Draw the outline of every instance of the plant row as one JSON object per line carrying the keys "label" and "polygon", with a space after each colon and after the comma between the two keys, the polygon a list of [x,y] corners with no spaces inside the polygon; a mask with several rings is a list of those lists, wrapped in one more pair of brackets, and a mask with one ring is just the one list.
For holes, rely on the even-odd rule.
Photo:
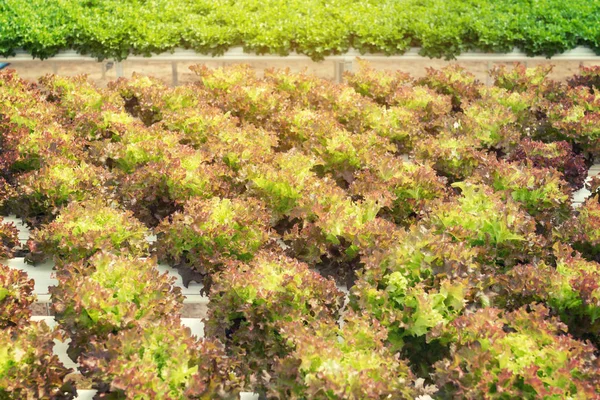
{"label": "plant row", "polygon": [[51,57],[61,50],[70,49],[99,58],[125,59],[130,54],[150,55],[184,47],[205,54],[219,55],[234,46],[243,46],[246,51],[284,55],[294,51],[318,60],[330,54],[341,54],[353,47],[363,53],[401,54],[411,47],[419,46],[424,57],[452,58],[465,51],[511,52],[516,46],[528,55],[552,56],[580,45],[588,46],[597,52],[600,48],[598,24],[599,6],[596,1],[576,0],[565,2],[554,0],[533,1],[453,0],[352,1],[348,0],[322,1],[315,0],[269,1],[244,0],[240,1],[181,0],[126,1],[105,0],[7,0],[0,4],[0,55],[11,56],[20,48],[39,58]]}
{"label": "plant row", "polygon": [[[416,398],[597,398],[600,394],[600,366],[596,355],[600,341],[600,179],[585,180],[594,157],[600,156],[599,68],[584,68],[565,84],[548,79],[549,68],[502,67],[491,71],[494,84],[487,87],[458,66],[430,71],[418,81],[401,72],[380,72],[364,64],[339,85],[303,74],[271,70],[260,78],[246,65],[214,70],[193,66],[199,82],[173,89],[143,75],[117,81],[102,90],[79,78],[44,77],[36,84],[24,82],[10,72],[0,75],[0,187],[5,211],[17,214],[34,229],[25,249],[20,249],[12,225],[1,225],[3,257],[25,250],[31,263],[53,257],[58,284],[50,290],[59,334],[71,339],[69,354],[98,391],[97,398],[236,398],[241,390],[257,392],[268,398],[315,399]],[[41,389],[36,379],[50,370],[16,353],[0,375],[10,377],[2,389],[15,399],[37,390],[27,397],[67,397],[65,371]],[[157,260],[178,268],[185,281],[201,281],[210,299],[204,339],[194,337],[179,321],[183,297],[170,278],[156,271]],[[10,282],[1,301],[23,307],[5,307],[12,337],[20,337],[29,325],[25,301],[31,291],[13,289]],[[572,193],[586,185],[593,195],[579,208],[572,208]],[[150,246],[145,237],[156,233],[157,244]],[[347,305],[340,284],[350,289]],[[28,371],[16,379],[11,371]]]}

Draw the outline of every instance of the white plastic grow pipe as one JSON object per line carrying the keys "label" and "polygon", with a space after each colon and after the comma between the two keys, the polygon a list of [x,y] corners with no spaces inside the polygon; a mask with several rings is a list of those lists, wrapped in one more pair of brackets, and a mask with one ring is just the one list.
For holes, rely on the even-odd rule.
{"label": "white plastic grow pipe", "polygon": [[[232,47],[222,55],[216,56],[198,53],[190,49],[177,48],[172,52],[166,52],[150,56],[130,55],[126,61],[154,60],[159,61],[232,61],[303,60],[310,61],[311,57],[293,52],[286,56],[282,56],[274,54],[258,54],[251,52],[244,52],[243,47]],[[543,56],[528,57],[525,53],[515,48],[511,53],[491,53],[480,51],[471,51],[462,53],[456,57],[456,61],[497,61],[542,60],[580,61],[591,60],[600,60],[600,56],[591,49],[584,46],[580,46],[560,54],[555,55],[550,58]],[[414,47],[409,49],[403,54],[389,56],[382,53],[370,53],[362,54],[354,48],[345,53],[338,55],[332,55],[324,57],[324,61],[349,61],[358,57],[366,59],[405,60],[417,59],[421,60],[428,58],[419,55],[420,48]],[[73,50],[64,50],[47,60],[66,61],[97,61],[96,58],[80,54]],[[15,56],[11,57],[0,58],[4,61],[39,61],[23,50],[18,50]]]}

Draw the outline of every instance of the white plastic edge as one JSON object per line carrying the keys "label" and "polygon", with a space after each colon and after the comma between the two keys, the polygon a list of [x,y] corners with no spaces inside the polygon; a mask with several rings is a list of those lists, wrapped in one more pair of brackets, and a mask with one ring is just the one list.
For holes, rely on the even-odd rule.
{"label": "white plastic edge", "polygon": [[[201,54],[189,49],[177,48],[172,51],[153,55],[149,57],[137,55],[130,55],[125,61],[145,61],[149,60],[164,61],[215,61],[286,60],[300,60],[311,61],[311,57],[293,52],[286,56],[267,54],[261,55],[251,52],[245,52],[243,47],[233,47],[220,56]],[[584,46],[579,46],[575,48],[549,58],[544,56],[536,56],[530,57],[516,48],[511,53],[489,53],[481,51],[472,51],[462,53],[456,57],[456,61],[508,61],[531,60],[552,60],[569,61],[600,60],[600,56],[591,49]],[[362,54],[354,48],[345,53],[338,55],[326,56],[324,61],[350,61],[357,57],[369,60],[421,60],[429,58],[419,55],[421,48],[416,47],[408,49],[404,54],[388,56],[382,53],[370,53]],[[98,62],[96,58],[80,54],[73,50],[65,50],[48,59],[52,61],[87,61]],[[41,61],[34,58],[24,50],[17,50],[16,55],[12,57],[0,58],[4,61]]]}

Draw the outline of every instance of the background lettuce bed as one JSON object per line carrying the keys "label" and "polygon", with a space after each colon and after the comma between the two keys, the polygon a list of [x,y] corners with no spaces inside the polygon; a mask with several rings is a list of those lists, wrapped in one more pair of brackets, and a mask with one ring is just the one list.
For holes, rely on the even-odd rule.
{"label": "background lettuce bed", "polygon": [[423,56],[450,58],[470,49],[506,53],[517,46],[528,55],[553,55],[580,45],[588,46],[597,52],[600,48],[600,6],[596,1],[522,0],[501,1],[485,0],[402,0],[372,1],[329,0],[267,1],[245,0],[233,1],[217,0],[125,0],[5,0],[0,5],[0,55],[12,55],[16,49],[24,49],[35,57],[48,58],[63,49],[71,49],[100,58],[124,59],[130,54],[150,55],[180,47],[191,48],[201,53],[221,54],[232,46],[243,46],[248,51],[286,55],[292,51],[305,54],[316,60],[330,54],[343,53],[351,47],[364,52],[382,52],[386,54],[401,54],[412,46],[421,47]]}
{"label": "background lettuce bed", "polygon": [[[32,227],[31,238],[23,250],[14,225],[0,222],[1,258],[24,252],[32,263],[53,257],[58,284],[50,290],[57,330],[30,320],[33,284],[23,272],[0,267],[0,398],[72,398],[76,389],[67,370],[51,352],[53,340],[71,338],[68,353],[102,398],[238,398],[240,391],[254,391],[271,398],[325,399],[404,398],[597,398],[600,394],[600,362],[596,355],[600,341],[600,179],[585,180],[592,160],[600,155],[600,68],[585,68],[565,84],[548,79],[549,68],[502,67],[492,70],[493,85],[486,86],[458,66],[433,71],[416,80],[401,72],[380,72],[364,64],[341,84],[283,70],[268,70],[260,79],[247,65],[212,70],[200,65],[192,68],[200,81],[173,89],[152,78],[135,76],[99,89],[82,78],[44,77],[36,84],[21,81],[13,72],[0,73],[0,204],[4,213],[15,213]],[[200,340],[181,324],[182,294],[168,275],[157,272],[158,259],[178,268],[187,280],[201,281],[209,297],[204,339]],[[586,186],[592,194],[579,208],[573,208],[572,192]],[[150,246],[144,238],[156,233],[156,245]]]}

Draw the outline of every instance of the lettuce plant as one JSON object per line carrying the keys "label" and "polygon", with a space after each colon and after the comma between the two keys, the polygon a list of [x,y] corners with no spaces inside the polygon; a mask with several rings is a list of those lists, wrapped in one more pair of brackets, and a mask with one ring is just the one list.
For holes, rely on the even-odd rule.
{"label": "lettuce plant", "polygon": [[145,129],[136,131],[133,133],[125,133],[120,142],[112,144],[99,143],[93,143],[90,153],[100,161],[112,167],[115,167],[126,173],[130,173],[151,163],[158,162],[179,152],[187,150],[186,146],[180,145],[181,137],[180,135],[169,133],[156,129]]}
{"label": "lettuce plant", "polygon": [[137,121],[125,111],[123,99],[114,91],[98,88],[84,75],[71,77],[54,75],[48,75],[38,79],[48,102],[54,104],[64,121],[63,125],[68,128],[68,132],[74,139],[86,144],[87,141],[93,142],[104,139],[117,140],[126,132],[140,129],[144,125],[139,121]]}
{"label": "lettuce plant", "polygon": [[130,80],[121,79],[111,83],[111,89],[115,92],[119,93],[123,99],[125,108],[132,116],[140,119],[146,126],[150,126],[162,120],[161,103],[161,92],[166,91],[166,87],[160,80],[135,73]]}
{"label": "lettuce plant", "polygon": [[52,308],[56,315],[56,320],[72,339],[69,352],[74,359],[76,355],[89,350],[90,339],[105,340],[112,334],[146,324],[151,326],[161,319],[181,311],[183,299],[180,289],[173,286],[174,279],[166,274],[160,274],[156,268],[156,262],[150,258],[142,261],[131,256],[118,256],[107,253],[99,253],[85,261],[63,265],[57,273],[58,285],[50,288],[52,299]]}
{"label": "lettuce plant", "polygon": [[529,311],[525,308],[509,312],[493,308],[487,308],[459,318],[453,322],[452,327],[455,337],[450,357],[436,364],[435,380],[444,395],[469,399],[484,398],[500,399],[505,398],[540,399],[573,398],[593,398],[598,396],[599,367],[594,347],[588,343],[578,341],[566,334],[566,327],[555,318],[549,316],[549,311],[542,306],[535,306]]}
{"label": "lettuce plant", "polygon": [[368,115],[379,108],[376,103],[358,93],[352,88],[345,85],[336,85],[331,82],[312,76],[302,74],[290,82],[289,75],[283,71],[277,71],[269,74],[266,80],[273,88],[281,90],[286,99],[296,106],[315,109],[336,121],[345,129],[353,133],[365,132],[368,128],[371,121]]}
{"label": "lettuce plant", "polygon": [[333,270],[330,274],[339,278],[338,282],[351,281],[360,246],[373,242],[374,238],[385,232],[379,232],[376,226],[371,224],[376,218],[382,206],[376,198],[359,199],[355,201],[343,190],[327,179],[323,179],[309,189],[292,216],[302,219],[302,229],[294,229],[284,234],[284,239],[292,241],[292,247],[298,247],[298,242],[302,244],[305,250],[294,256],[309,255],[309,259],[316,256],[312,261],[318,261],[321,255],[326,257],[320,267],[328,268],[330,263]]}
{"label": "lettuce plant", "polygon": [[[363,118],[356,117],[366,125],[351,129],[339,120],[334,111],[328,110],[324,105],[324,109],[315,110],[304,108],[295,108],[275,116],[272,127],[279,133],[280,142],[279,149],[286,150],[295,147],[302,150],[306,154],[312,154],[317,157],[317,165],[320,172],[332,174],[339,180],[346,179],[355,171],[366,164],[372,158],[395,150],[397,146],[390,142],[389,137],[401,144],[407,139],[407,135],[402,132],[397,132],[392,118],[396,115],[392,112],[387,113],[385,109],[374,106],[374,111]],[[391,117],[383,119],[382,114]]]}
{"label": "lettuce plant", "polygon": [[552,125],[552,132],[557,139],[562,140],[566,140],[587,152],[596,155],[600,153],[600,149],[598,144],[600,136],[600,129],[598,129],[598,123],[600,120],[600,102],[595,95],[591,95],[588,91],[583,88],[574,88],[567,92],[568,98],[561,101],[551,103],[548,107],[548,117],[549,121]]}
{"label": "lettuce plant", "polygon": [[598,199],[600,202],[600,175],[596,175],[598,176],[593,177],[586,183],[586,187],[591,193],[591,197],[594,198]]}
{"label": "lettuce plant", "polygon": [[330,131],[327,137],[320,140],[311,146],[311,150],[318,158],[316,167],[320,173],[329,173],[337,182],[341,182],[341,186],[345,186],[352,182],[354,174],[369,163],[372,158],[381,157],[394,150],[395,148],[389,141],[372,132],[361,134],[351,134],[346,131]]}
{"label": "lettuce plant", "polygon": [[562,174],[551,168],[539,168],[531,166],[526,167],[518,164],[495,160],[490,158],[476,173],[475,180],[487,184],[499,193],[509,196],[524,207],[524,209],[540,223],[548,227],[554,224],[559,224],[571,215],[571,189],[562,178]]}
{"label": "lettuce plant", "polygon": [[52,123],[52,133],[56,134],[57,126],[62,134],[65,129],[60,129],[60,125],[53,120],[57,111],[54,106],[43,101],[41,93],[31,84],[19,79],[16,75],[9,72],[1,75],[0,93],[2,117],[0,121],[0,138],[3,143],[2,152],[6,158],[6,152],[15,151],[20,144],[18,138],[28,143],[27,133],[35,133],[32,141],[39,143],[39,137],[43,132],[45,126]]}
{"label": "lettuce plant", "polygon": [[420,216],[432,200],[446,196],[446,189],[444,180],[436,175],[435,171],[429,166],[416,163],[406,162],[394,157],[382,157],[372,161],[370,166],[357,174],[349,190],[354,195],[379,200],[386,209],[383,215],[388,217],[397,224],[407,224]]}
{"label": "lettuce plant", "polygon": [[[338,212],[345,213],[337,226],[332,218],[322,221],[311,221],[311,218],[303,219],[282,220],[277,229],[283,228],[282,236],[283,242],[278,241],[287,254],[302,261],[314,266],[323,276],[332,278],[340,285],[352,287],[356,279],[356,273],[363,267],[361,259],[364,254],[368,254],[374,250],[377,245],[393,241],[398,228],[394,223],[382,218],[375,216],[367,210],[374,205],[370,204],[357,204]],[[331,229],[339,230],[340,234],[332,234]]]}
{"label": "lettuce plant", "polygon": [[271,164],[249,165],[240,171],[240,176],[248,181],[247,187],[250,194],[263,200],[276,215],[286,215],[299,205],[299,201],[303,196],[307,187],[316,185],[318,181],[317,175],[312,170],[316,162],[314,157],[307,156],[295,150],[289,152],[276,154]]}
{"label": "lettuce plant", "polygon": [[39,85],[42,87],[48,101],[54,103],[58,108],[62,109],[65,116],[71,120],[78,117],[79,114],[97,111],[101,111],[106,104],[118,107],[123,107],[124,103],[118,94],[109,90],[104,90],[97,87],[84,75],[73,76],[47,75],[39,78]]}
{"label": "lettuce plant", "polygon": [[577,215],[572,217],[559,231],[561,237],[571,242],[574,249],[579,251],[586,258],[600,262],[600,203],[597,198],[592,197],[584,202],[582,206],[577,209]]}
{"label": "lettuce plant", "polygon": [[61,112],[66,121],[77,137],[92,141],[107,139],[117,142],[125,133],[143,129],[145,126],[143,122],[131,115],[125,108],[126,104],[119,91],[112,89],[101,89],[89,81],[86,76],[66,77],[62,76],[51,75],[40,78],[40,83],[43,87],[49,102],[53,103]]}
{"label": "lettuce plant", "polygon": [[183,400],[188,399],[239,399],[240,382],[234,371],[235,365],[225,352],[221,343],[209,339],[199,340],[191,334],[190,329],[182,326],[179,319],[170,317],[149,325],[139,325],[111,336],[108,340],[100,342],[93,341],[92,346],[98,349],[88,357],[81,360],[82,368],[87,375],[93,377],[100,396],[108,398],[148,398],[153,397]]}
{"label": "lettuce plant", "polygon": [[20,327],[13,327],[0,330],[0,397],[7,399],[24,399],[28,400],[41,399],[73,399],[77,392],[71,382],[65,378],[73,371],[65,367],[53,353],[54,339],[63,339],[59,332],[51,330],[42,320]]}
{"label": "lettuce plant", "polygon": [[[463,313],[472,294],[467,279],[446,279],[440,278],[433,286],[425,282],[412,283],[400,272],[396,271],[388,274],[376,285],[371,284],[359,278],[352,290],[358,308],[371,314],[390,330],[390,343],[395,350],[408,350],[405,354],[413,359],[420,369],[427,369],[427,364],[432,359],[436,359],[437,354],[431,354],[434,347],[420,346],[422,339],[434,340],[438,338],[446,325]],[[416,354],[407,354],[412,351]]]}
{"label": "lettuce plant", "polygon": [[341,123],[347,130],[353,133],[359,133],[367,131],[370,127],[371,122],[370,114],[380,109],[377,104],[367,98],[362,96],[353,89],[344,85],[334,85],[329,83],[319,88],[313,90],[313,100],[318,104],[319,108],[323,108],[331,111],[337,121]]}
{"label": "lettuce plant", "polygon": [[389,140],[392,145],[396,147],[393,151],[395,153],[404,154],[410,152],[414,146],[414,144],[427,135],[423,126],[414,124],[414,119],[418,117],[418,112],[416,112],[400,106],[393,106],[388,108],[382,107],[374,108],[366,117],[368,121],[367,131],[371,131],[380,136]]}
{"label": "lettuce plant", "polygon": [[2,210],[6,202],[6,201],[15,196],[16,196],[15,188],[9,184],[7,180],[4,177],[0,176],[0,210]]}
{"label": "lettuce plant", "polygon": [[475,76],[456,63],[438,70],[428,67],[426,76],[416,81],[416,84],[426,86],[442,94],[451,96],[452,100],[453,110],[458,111],[462,110],[464,105],[476,99],[480,96],[479,89],[484,85],[474,77]]}
{"label": "lettuce plant", "polygon": [[[498,108],[503,111],[499,115],[505,115],[506,120],[510,124],[506,126],[512,128],[511,136],[519,133],[523,136],[530,136],[534,134],[537,129],[543,129],[544,113],[547,102],[531,87],[526,91],[517,91],[494,85],[480,88],[481,98],[478,103],[481,106],[487,106],[491,108]],[[510,111],[514,114],[514,118],[506,115],[506,111]]]}
{"label": "lettuce plant", "polygon": [[77,161],[85,158],[84,148],[85,142],[56,122],[57,117],[51,113],[39,115],[42,111],[30,112],[38,125],[29,127],[22,123],[10,123],[5,128],[9,131],[3,135],[3,162],[11,174],[36,170],[42,167],[46,162],[56,158],[64,158],[70,161]]}
{"label": "lettuce plant", "polygon": [[382,242],[380,247],[363,256],[364,269],[359,272],[359,278],[351,291],[351,303],[353,307],[375,317],[389,330],[389,342],[397,349],[404,349],[408,357],[423,368],[428,368],[424,364],[436,356],[434,347],[418,344],[426,338],[430,341],[436,340],[443,331],[445,326],[469,308],[475,308],[489,303],[489,292],[491,269],[477,261],[478,252],[463,243],[454,243],[450,236],[433,232],[420,225],[416,225],[407,231],[401,231],[389,242]]}
{"label": "lettuce plant", "polygon": [[583,67],[583,65],[580,69],[579,73],[570,78],[568,81],[569,86],[574,87],[583,86],[589,89],[592,93],[596,94],[600,86],[600,68],[597,66]]}
{"label": "lettuce plant", "polygon": [[597,333],[600,326],[600,291],[596,282],[600,276],[600,264],[583,259],[579,253],[573,251],[570,246],[557,243],[554,247],[554,254],[556,258],[556,267],[544,262],[519,266],[509,272],[502,281],[506,305],[512,307],[531,302],[543,302],[560,316],[561,320],[569,326],[569,330],[574,335],[581,336],[592,339],[597,343],[599,338]]}
{"label": "lettuce plant", "polygon": [[426,222],[436,232],[449,235],[454,241],[466,243],[480,252],[479,259],[483,261],[494,263],[501,267],[513,265],[521,261],[527,261],[544,253],[544,240],[536,234],[536,228],[534,219],[522,210],[518,204],[511,198],[504,199],[501,193],[496,193],[487,186],[462,182],[451,185],[461,190],[461,195],[451,201],[444,202],[440,201],[432,206]]}
{"label": "lettuce plant", "polygon": [[465,243],[453,241],[451,236],[444,233],[437,233],[421,224],[415,224],[408,229],[398,231],[389,242],[383,242],[370,253],[363,256],[364,267],[361,273],[362,279],[377,287],[393,273],[400,279],[399,275],[405,277],[407,286],[411,286],[417,283],[424,282],[431,286],[439,283],[439,278],[469,278],[473,280],[473,285],[484,280],[484,275],[490,273],[492,267],[477,262],[478,251]]}
{"label": "lettuce plant", "polygon": [[585,179],[587,175],[587,169],[585,159],[582,155],[574,153],[570,144],[564,141],[547,143],[532,140],[525,137],[508,157],[509,160],[518,162],[526,166],[530,164],[535,167],[542,168],[553,168],[562,173],[563,179],[569,183],[574,190],[581,189],[584,185]]}
{"label": "lettuce plant", "polygon": [[487,158],[485,153],[477,149],[478,145],[478,141],[470,137],[456,136],[449,133],[442,133],[436,137],[424,138],[416,143],[413,152],[417,161],[424,163],[431,163],[431,167],[439,174],[450,179],[452,181],[460,181],[470,177],[478,166],[487,162]]}
{"label": "lettuce plant", "polygon": [[304,322],[309,324],[319,320],[336,318],[340,310],[343,296],[332,281],[325,279],[307,265],[281,255],[262,252],[247,264],[234,264],[214,278],[214,283],[211,289],[208,316],[205,327],[207,337],[216,337],[226,344],[229,355],[242,361],[240,365],[241,371],[247,382],[255,382],[252,387],[257,390],[265,390],[265,373],[272,374],[275,357],[282,357],[288,354],[290,350],[280,334],[280,324],[286,321]]}
{"label": "lettuce plant", "polygon": [[269,122],[269,127],[277,133],[279,140],[278,149],[288,151],[293,148],[302,149],[303,152],[308,153],[312,151],[311,145],[317,145],[327,139],[330,131],[339,131],[346,132],[342,124],[338,122],[332,112],[324,109],[312,109],[303,104],[294,106],[288,110],[284,110],[272,116]]}
{"label": "lettuce plant", "polygon": [[323,85],[324,81],[314,75],[303,72],[293,72],[288,69],[268,69],[264,71],[264,80],[270,84],[276,90],[284,94],[293,106],[299,106],[304,108],[313,102],[313,97],[317,88]]}
{"label": "lettuce plant", "polygon": [[494,78],[494,86],[516,92],[524,92],[533,89],[539,93],[546,93],[553,83],[548,77],[553,67],[546,65],[541,65],[534,68],[527,68],[523,63],[516,63],[510,68],[504,65],[497,66],[490,71],[490,75]]}
{"label": "lettuce plant", "polygon": [[8,259],[13,257],[16,249],[20,246],[17,227],[13,223],[5,222],[0,216],[0,259]]}
{"label": "lettuce plant", "polygon": [[201,147],[210,137],[217,136],[223,131],[228,133],[234,131],[239,123],[238,119],[224,112],[216,107],[211,106],[207,104],[197,104],[192,108],[187,108],[171,110],[167,109],[162,109],[163,117],[160,125],[167,130],[181,133],[191,145],[197,148]]}
{"label": "lettuce plant", "polygon": [[211,163],[204,153],[185,148],[181,148],[177,156],[166,157],[158,163],[163,163],[169,172],[165,178],[165,183],[170,196],[175,200],[181,203],[195,196],[208,196],[219,187],[219,182],[211,176],[221,173],[226,173],[219,169],[224,166],[215,163]]}
{"label": "lettuce plant", "polygon": [[102,186],[107,182],[108,173],[103,169],[84,162],[77,163],[66,160],[56,159],[50,162],[39,170],[22,175],[18,178],[19,195],[11,200],[9,207],[19,215],[26,218],[31,223],[35,225],[52,219],[57,213],[59,208],[73,201],[78,201],[104,195],[107,190]]}
{"label": "lettuce plant", "polygon": [[450,96],[445,95],[438,93],[431,89],[423,86],[402,86],[395,91],[390,97],[390,105],[404,108],[410,110],[414,115],[414,121],[418,121],[422,125],[425,132],[432,133],[439,132],[444,126],[446,122],[445,120],[452,110],[452,105]]}
{"label": "lettuce plant", "polygon": [[557,246],[557,264],[555,272],[551,276],[548,287],[552,288],[549,294],[548,304],[559,310],[561,319],[568,324],[573,333],[593,335],[598,344],[598,327],[600,323],[600,291],[596,282],[600,276],[600,263],[585,260],[579,254],[568,247]]}
{"label": "lettuce plant", "polygon": [[509,52],[516,47],[528,55],[550,57],[582,45],[598,50],[597,28],[592,24],[599,8],[596,3],[579,0],[566,4],[546,1],[537,3],[497,3],[490,0],[478,2],[477,7],[458,1],[427,1],[408,0],[400,4],[388,0],[378,3],[376,7],[367,1],[341,0],[333,4],[324,4],[315,0],[289,2],[284,9],[277,6],[278,2],[270,0],[260,8],[251,0],[240,1],[235,4],[204,1],[197,3],[171,3],[167,1],[132,3],[73,3],[14,0],[8,0],[0,11],[5,27],[2,33],[0,50],[2,56],[13,56],[18,49],[23,49],[34,57],[44,59],[55,55],[61,50],[72,49],[99,59],[122,60],[133,54],[147,56],[168,52],[178,48],[188,48],[202,54],[221,55],[229,49],[241,46],[248,52],[286,56],[293,52],[306,55],[317,62],[332,54],[345,54],[351,47],[362,53],[404,54],[412,46],[419,47],[421,56],[452,59],[463,52],[476,49],[486,52]]}
{"label": "lettuce plant", "polygon": [[256,199],[250,198],[246,199],[238,198],[230,199],[216,197],[208,200],[194,199],[185,204],[183,210],[162,221],[156,230],[158,238],[157,247],[159,258],[176,265],[184,265],[197,271],[204,275],[211,275],[217,272],[230,260],[250,261],[259,249],[265,245],[269,239],[270,216],[263,203]]}
{"label": "lettuce plant", "polygon": [[29,245],[34,254],[39,253],[46,256],[52,255],[58,259],[65,262],[83,260],[100,251],[110,251],[116,254],[130,254],[134,256],[144,256],[148,251],[148,244],[145,239],[150,233],[141,222],[134,218],[130,211],[122,211],[97,199],[92,199],[84,201],[71,203],[64,208],[55,220],[32,233]]}
{"label": "lettuce plant", "polygon": [[20,326],[28,323],[31,313],[30,307],[36,298],[33,293],[34,287],[34,283],[33,279],[28,279],[28,275],[25,272],[0,264],[0,279],[2,286],[0,289],[0,329],[5,329],[12,326]]}
{"label": "lettuce plant", "polygon": [[115,105],[108,103],[103,103],[101,110],[94,110],[78,113],[72,118],[71,124],[76,135],[93,143],[96,141],[107,140],[111,142],[115,142],[128,133],[144,130],[145,126],[142,122],[136,119],[126,112],[122,106]]}
{"label": "lettuce plant", "polygon": [[135,170],[129,174],[124,174],[120,176],[120,185],[117,193],[119,201],[126,209],[132,211],[135,217],[147,226],[152,227],[156,226],[163,218],[182,208],[170,195],[166,181],[167,179],[166,174],[169,169],[167,162],[163,161],[149,164]]}
{"label": "lettuce plant", "polygon": [[35,83],[29,82],[19,77],[14,69],[6,69],[0,72],[2,90],[0,92],[3,100],[13,99],[13,102],[3,103],[1,107],[11,110],[18,110],[33,107],[38,104],[41,97],[39,91],[35,90]]}
{"label": "lettuce plant", "polygon": [[155,226],[165,217],[180,209],[186,201],[192,198],[211,198],[217,195],[226,196],[232,192],[232,174],[230,169],[222,163],[213,161],[204,153],[185,146],[181,148],[178,154],[167,154],[160,160],[136,169],[131,173],[121,177],[118,192],[119,197],[125,207],[133,212],[136,217],[149,226]]}
{"label": "lettuce plant", "polygon": [[269,390],[274,397],[299,398],[358,399],[383,399],[391,397],[401,399],[414,399],[417,392],[413,386],[413,377],[408,365],[405,361],[399,359],[385,345],[386,331],[377,321],[362,317],[353,312],[348,312],[345,316],[341,328],[331,321],[318,321],[308,326],[292,322],[284,324],[281,330],[282,335],[293,350],[286,358],[282,359],[278,368],[284,369],[285,379],[278,379]]}
{"label": "lettuce plant", "polygon": [[460,127],[466,137],[476,141],[478,147],[504,152],[508,151],[516,146],[520,141],[522,134],[518,122],[519,114],[513,111],[510,105],[506,105],[498,101],[495,96],[490,96],[472,102],[465,106],[464,115],[460,122]]}
{"label": "lettuce plant", "polygon": [[279,141],[276,133],[265,129],[255,127],[251,124],[243,124],[242,126],[231,129],[220,129],[212,135],[206,139],[206,143],[199,147],[207,149],[215,159],[220,160],[235,173],[247,165],[270,163],[275,155],[275,150],[279,145]]}
{"label": "lettuce plant", "polygon": [[2,74],[0,114],[3,116],[0,120],[0,168],[5,173],[16,173],[38,169],[46,160],[58,157],[65,157],[75,161],[85,155],[82,148],[85,143],[73,135],[69,127],[61,124],[60,112],[54,105],[44,100],[42,94],[36,87],[21,80],[9,74]]}
{"label": "lettuce plant", "polygon": [[252,123],[260,124],[272,114],[278,112],[286,103],[281,94],[275,91],[273,87],[266,82],[257,79],[253,70],[246,65],[238,65],[233,67],[212,70],[204,66],[195,66],[190,69],[200,77],[199,87],[207,92],[212,99],[213,103],[225,112],[229,112],[234,116]]}
{"label": "lettuce plant", "polygon": [[366,61],[359,59],[357,63],[358,65],[358,71],[351,73],[345,73],[344,77],[346,83],[350,86],[357,92],[362,95],[370,98],[382,105],[388,105],[388,99],[393,92],[399,87],[411,83],[410,75],[400,71],[379,71],[374,68]]}

